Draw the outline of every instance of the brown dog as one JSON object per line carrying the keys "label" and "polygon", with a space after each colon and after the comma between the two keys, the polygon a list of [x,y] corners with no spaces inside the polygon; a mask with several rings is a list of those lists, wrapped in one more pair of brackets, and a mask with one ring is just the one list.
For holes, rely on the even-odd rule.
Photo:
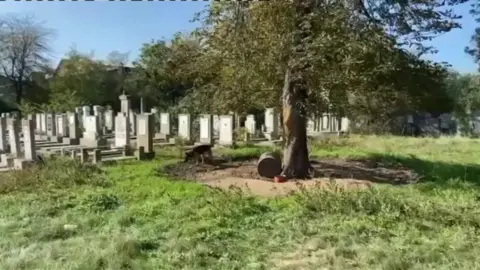
{"label": "brown dog", "polygon": [[186,162],[193,157],[195,157],[196,165],[198,165],[198,158],[200,157],[202,161],[203,164],[205,155],[208,155],[208,158],[210,158],[210,160],[213,160],[213,157],[211,149],[213,146],[209,144],[201,144],[203,145],[199,145],[195,146],[191,149],[185,152],[185,158],[184,162]]}

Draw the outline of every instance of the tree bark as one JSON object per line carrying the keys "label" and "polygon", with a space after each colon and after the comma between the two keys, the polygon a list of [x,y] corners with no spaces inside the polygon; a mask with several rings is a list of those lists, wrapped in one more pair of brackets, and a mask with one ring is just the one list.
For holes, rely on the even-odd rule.
{"label": "tree bark", "polygon": [[295,85],[290,76],[290,72],[288,70],[285,77],[285,83],[283,91],[283,117],[284,139],[285,140],[283,162],[282,176],[284,176],[288,179],[295,178],[301,179],[310,178],[311,165],[309,159],[307,144],[307,140],[306,115],[304,105],[306,100],[303,97],[299,96],[297,91],[298,85]]}
{"label": "tree bark", "polygon": [[309,66],[308,55],[308,40],[311,35],[311,30],[308,23],[309,17],[313,9],[315,1],[311,0],[294,0],[293,3],[296,15],[296,29],[294,35],[294,39],[292,53],[288,65],[285,77],[283,92],[283,118],[284,138],[285,142],[282,175],[288,179],[293,178],[303,179],[311,177],[311,166],[308,154],[307,141],[307,112],[306,107],[308,100],[308,85],[305,77]]}

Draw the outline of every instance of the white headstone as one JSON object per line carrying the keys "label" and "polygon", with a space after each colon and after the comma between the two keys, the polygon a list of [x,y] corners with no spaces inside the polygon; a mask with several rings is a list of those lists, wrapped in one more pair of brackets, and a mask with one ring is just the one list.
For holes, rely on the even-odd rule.
{"label": "white headstone", "polygon": [[57,132],[57,136],[60,137],[68,137],[68,126],[66,120],[66,116],[63,114],[58,114],[60,115],[56,115],[56,122],[57,128],[56,126]]}
{"label": "white headstone", "polygon": [[147,135],[147,120],[142,118],[140,119],[138,119],[138,135],[141,136]]}
{"label": "white headstone", "polygon": [[108,131],[113,131],[114,129],[114,114],[113,110],[106,110],[104,113],[105,126]]}
{"label": "white headstone", "polygon": [[350,129],[350,120],[346,117],[342,117],[341,120],[341,131],[346,132],[348,132]]}
{"label": "white headstone", "polygon": [[47,133],[47,118],[45,113],[41,113],[43,114],[40,114],[41,128],[41,132],[43,135]]}
{"label": "white headstone", "polygon": [[167,135],[170,135],[171,130],[170,125],[170,114],[168,113],[161,113],[160,116],[160,133]]}
{"label": "white headstone", "polygon": [[128,119],[129,121],[130,127],[130,131],[133,136],[135,136],[137,131],[136,124],[136,114],[132,111],[134,110],[130,110]]}
{"label": "white headstone", "polygon": [[98,133],[99,128],[98,123],[98,118],[95,116],[86,116],[84,119],[84,126],[85,130],[83,133],[83,138],[85,139],[94,140],[98,139],[99,131]]}
{"label": "white headstone", "polygon": [[0,117],[0,152],[5,152],[7,149],[7,123],[6,118],[2,117]]}
{"label": "white headstone", "polygon": [[204,114],[200,116],[200,137],[199,139],[201,143],[206,143],[211,144],[213,141],[213,121],[212,115],[208,114]]}
{"label": "white headstone", "polygon": [[14,157],[18,157],[20,153],[20,144],[18,128],[16,119],[10,118],[11,119],[7,119],[7,126],[9,138],[10,150],[10,154]]}
{"label": "white headstone", "polygon": [[178,117],[178,136],[186,140],[191,140],[191,124],[190,115],[188,114],[179,114]]}
{"label": "white headstone", "polygon": [[220,132],[220,117],[218,115],[214,115],[213,118],[213,133],[214,137],[218,137]]}
{"label": "white headstone", "polygon": [[247,115],[245,123],[245,127],[250,134],[255,134],[256,132],[256,125],[255,116],[253,115]]}
{"label": "white headstone", "polygon": [[37,158],[36,156],[35,141],[34,132],[33,121],[31,120],[22,120],[22,129],[24,141],[24,158],[27,160],[34,160]]}
{"label": "white headstone", "polygon": [[114,143],[116,147],[122,147],[126,145],[129,146],[130,144],[130,136],[128,119],[124,113],[118,113],[116,117],[115,118],[115,141]]}
{"label": "white headstone", "polygon": [[279,123],[278,118],[278,114],[277,114],[275,109],[273,108],[267,108],[265,111],[265,126],[266,130],[264,130],[268,133],[271,133],[275,135],[278,134],[278,127]]}
{"label": "white headstone", "polygon": [[38,112],[35,116],[36,128],[36,132],[40,133],[42,129],[41,124],[42,126],[41,119],[41,114],[39,113]]}
{"label": "white headstone", "polygon": [[233,134],[233,116],[231,115],[223,115],[221,116],[220,117],[220,125],[219,140],[219,144],[222,145],[233,145],[234,141]]}

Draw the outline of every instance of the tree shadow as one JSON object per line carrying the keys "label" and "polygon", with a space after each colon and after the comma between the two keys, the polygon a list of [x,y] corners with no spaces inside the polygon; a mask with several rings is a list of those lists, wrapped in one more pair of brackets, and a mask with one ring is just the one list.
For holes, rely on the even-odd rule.
{"label": "tree shadow", "polygon": [[441,187],[447,188],[460,187],[464,184],[480,185],[480,165],[476,164],[465,164],[436,161],[423,160],[413,155],[405,156],[373,153],[365,158],[357,158],[344,160],[327,158],[317,161],[311,162],[316,171],[316,177],[347,178],[351,178],[359,180],[365,180],[378,183],[384,183],[396,185],[407,184],[424,183],[421,189],[431,189]]}

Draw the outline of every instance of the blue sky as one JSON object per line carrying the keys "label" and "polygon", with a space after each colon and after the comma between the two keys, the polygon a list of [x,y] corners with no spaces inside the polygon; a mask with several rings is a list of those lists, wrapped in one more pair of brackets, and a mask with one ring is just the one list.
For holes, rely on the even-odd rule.
{"label": "blue sky", "polygon": [[[170,38],[175,32],[191,30],[198,25],[189,22],[195,13],[202,10],[208,4],[204,2],[76,2],[9,2],[0,2],[0,13],[32,14],[39,20],[44,21],[46,26],[56,31],[55,37],[53,41],[53,56],[57,62],[74,45],[76,49],[82,52],[94,51],[95,58],[104,58],[110,51],[130,52],[130,60],[135,60],[141,45],[154,39]],[[464,53],[464,48],[468,44],[476,24],[468,13],[469,5],[464,5],[456,9],[458,13],[465,15],[461,22],[464,27],[443,35],[435,39],[432,44],[438,48],[439,54],[425,56],[432,60],[449,62],[457,70],[461,72],[475,72],[477,67],[472,58]]]}

